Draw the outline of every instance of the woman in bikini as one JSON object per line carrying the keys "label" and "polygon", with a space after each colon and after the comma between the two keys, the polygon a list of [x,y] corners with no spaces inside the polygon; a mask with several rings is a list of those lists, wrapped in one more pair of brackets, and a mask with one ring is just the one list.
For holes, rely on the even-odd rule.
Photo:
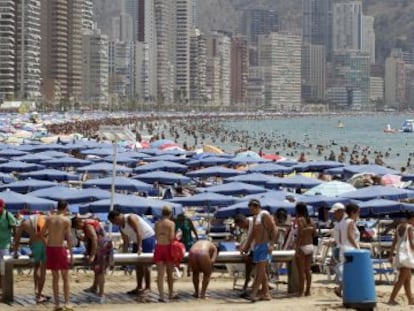
{"label": "woman in bikini", "polygon": [[[310,288],[312,279],[311,270],[311,265],[313,257],[314,247],[313,243],[313,239],[316,235],[316,226],[309,217],[307,208],[306,204],[299,202],[296,206],[296,223],[297,227],[296,248],[296,259],[299,275],[299,290],[298,295],[301,296],[305,293],[305,297],[310,295]],[[304,287],[306,282],[306,288]]]}
{"label": "woman in bikini", "polygon": [[159,302],[166,302],[164,296],[164,278],[165,270],[167,273],[167,278],[169,293],[169,299],[173,299],[173,266],[174,262],[172,254],[172,244],[175,238],[175,226],[174,222],[170,220],[172,212],[169,207],[165,206],[162,211],[162,218],[156,222],[155,227],[156,243],[153,260],[157,268],[157,283],[159,294]]}

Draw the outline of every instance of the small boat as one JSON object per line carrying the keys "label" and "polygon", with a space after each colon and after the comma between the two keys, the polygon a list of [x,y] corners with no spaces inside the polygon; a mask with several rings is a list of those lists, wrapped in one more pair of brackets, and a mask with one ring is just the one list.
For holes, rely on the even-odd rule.
{"label": "small boat", "polygon": [[384,127],[384,133],[395,133],[396,131],[396,129],[390,127],[392,126],[389,124],[388,123],[385,129]]}
{"label": "small boat", "polygon": [[407,121],[406,119],[401,127],[401,131],[404,132],[410,133],[414,132],[414,120],[412,119],[407,119]]}
{"label": "small boat", "polygon": [[344,126],[344,124],[340,119],[337,124],[337,128],[343,128]]}

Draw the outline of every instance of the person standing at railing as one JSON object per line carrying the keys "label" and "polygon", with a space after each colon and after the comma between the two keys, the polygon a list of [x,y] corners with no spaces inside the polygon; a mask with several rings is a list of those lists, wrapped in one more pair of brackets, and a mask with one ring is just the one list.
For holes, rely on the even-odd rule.
{"label": "person standing at railing", "polygon": [[[277,229],[272,217],[269,212],[261,209],[260,201],[256,199],[250,200],[248,205],[250,213],[253,215],[253,219],[254,227],[245,245],[241,249],[241,253],[248,253],[254,240],[253,257],[253,261],[256,265],[256,273],[251,295],[250,294],[250,299],[253,303],[259,300],[271,300],[272,298],[269,291],[267,270],[268,264],[271,260],[271,256],[274,249],[274,245],[277,241]],[[259,288],[261,288],[260,295],[259,294]]]}
{"label": "person standing at railing", "polygon": [[[67,218],[68,206],[67,201],[59,200],[57,208],[57,214],[50,215],[47,220],[41,234],[45,236],[47,232],[46,257],[46,268],[52,271],[53,293],[55,305],[55,311],[63,310],[68,311],[74,310],[70,306],[70,283],[68,271],[73,261],[73,255],[71,239],[71,221]],[[60,307],[59,292],[59,280],[61,274],[63,281],[65,308]],[[70,254],[70,260],[68,260],[68,250]]]}
{"label": "person standing at railing", "polygon": [[[155,233],[151,225],[140,216],[135,214],[123,214],[116,210],[113,210],[108,215],[108,220],[119,227],[123,241],[123,252],[127,252],[128,250],[129,243],[132,242],[132,252],[139,254],[144,253],[153,253],[155,246]],[[150,266],[148,266],[141,264],[136,264],[136,273],[137,287],[127,293],[131,295],[139,294],[142,289],[143,278],[145,281],[145,290],[147,291],[151,290]]]}
{"label": "person standing at railing", "polygon": [[2,270],[2,266],[3,257],[9,255],[9,252],[12,236],[15,236],[16,230],[16,220],[12,213],[8,212],[5,208],[5,202],[0,198],[0,287],[1,289],[3,284],[2,281],[2,276],[4,273]]}
{"label": "person standing at railing", "polygon": [[34,288],[37,303],[42,303],[48,301],[51,297],[44,296],[42,293],[45,282],[46,274],[46,239],[44,235],[41,234],[46,223],[47,215],[35,214],[28,217],[30,218],[23,220],[17,230],[14,243],[14,257],[18,259],[18,253],[21,236],[24,233],[28,234],[30,247],[32,252],[31,256],[34,262],[34,270],[33,274],[34,280]]}

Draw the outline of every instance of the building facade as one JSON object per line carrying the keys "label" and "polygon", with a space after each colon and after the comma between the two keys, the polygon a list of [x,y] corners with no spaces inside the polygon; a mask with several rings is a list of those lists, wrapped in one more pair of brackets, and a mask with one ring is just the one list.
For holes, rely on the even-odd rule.
{"label": "building facade", "polygon": [[302,47],[302,40],[300,36],[284,33],[272,33],[268,35],[259,36],[259,64],[263,69],[265,88],[266,107],[278,111],[299,111],[301,108],[301,65],[302,57],[301,53]]}
{"label": "building facade", "polygon": [[332,24],[332,45],[334,51],[339,50],[339,51],[348,50],[361,50],[362,46],[362,18],[363,14],[362,1],[346,1],[342,2],[333,3]]}
{"label": "building facade", "polygon": [[190,99],[192,103],[201,104],[207,104],[208,100],[207,95],[207,88],[206,84],[207,74],[207,64],[206,37],[202,35],[199,29],[193,28],[191,35],[190,54]]}
{"label": "building facade", "polygon": [[0,19],[0,101],[7,99],[13,99],[15,87],[15,69],[16,51],[15,47],[16,19],[16,9],[14,0],[0,0],[0,12],[1,10]]}
{"label": "building facade", "polygon": [[248,9],[243,12],[240,28],[242,34],[246,36],[249,43],[252,44],[257,44],[260,35],[263,35],[279,31],[280,25],[279,16],[276,10],[257,9]]}
{"label": "building facade", "polygon": [[374,21],[375,21],[374,17],[370,16],[363,16],[362,19],[362,39],[361,50],[369,54],[370,58],[370,63],[375,65],[376,61],[376,40],[374,28]]}
{"label": "building facade", "polygon": [[247,40],[243,37],[233,37],[231,43],[231,102],[233,106],[239,109],[243,109],[247,104],[247,88],[248,84],[249,64],[249,51],[248,44]]}
{"label": "building facade", "polygon": [[326,63],[325,48],[323,45],[319,45],[304,43],[302,49],[302,98],[306,101],[319,102],[325,100],[326,74]]}

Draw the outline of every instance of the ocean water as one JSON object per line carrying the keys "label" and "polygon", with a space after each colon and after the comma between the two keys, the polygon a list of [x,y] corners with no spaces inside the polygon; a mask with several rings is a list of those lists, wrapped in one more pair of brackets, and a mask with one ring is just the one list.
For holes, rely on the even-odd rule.
{"label": "ocean water", "polygon": [[[239,132],[246,131],[250,137],[248,144],[252,145],[254,140],[259,140],[263,135],[271,139],[273,144],[279,144],[278,148],[263,148],[263,151],[272,152],[278,152],[283,156],[295,159],[299,156],[300,152],[304,152],[308,154],[309,159],[318,160],[323,159],[328,156],[332,149],[337,156],[340,152],[340,146],[347,146],[350,151],[357,150],[361,156],[363,149],[371,151],[368,157],[372,164],[375,157],[375,152],[380,152],[384,155],[388,152],[388,156],[383,158],[386,165],[397,169],[406,165],[409,158],[414,162],[414,133],[408,133],[398,132],[404,120],[412,118],[408,115],[394,115],[380,114],[367,116],[345,116],[293,117],[270,120],[246,120],[221,123],[225,128],[234,130]],[[233,151],[241,147],[239,143],[226,142],[223,146],[226,150]],[[296,142],[299,144],[294,148],[281,144],[285,139]],[[396,129],[397,133],[383,133],[387,124]],[[325,147],[323,153],[318,155],[316,145],[321,145]],[[337,128],[339,122],[343,122],[343,128]],[[252,150],[258,151],[257,144]],[[408,167],[408,171],[413,171],[413,167]],[[349,153],[346,160],[349,164]]]}

